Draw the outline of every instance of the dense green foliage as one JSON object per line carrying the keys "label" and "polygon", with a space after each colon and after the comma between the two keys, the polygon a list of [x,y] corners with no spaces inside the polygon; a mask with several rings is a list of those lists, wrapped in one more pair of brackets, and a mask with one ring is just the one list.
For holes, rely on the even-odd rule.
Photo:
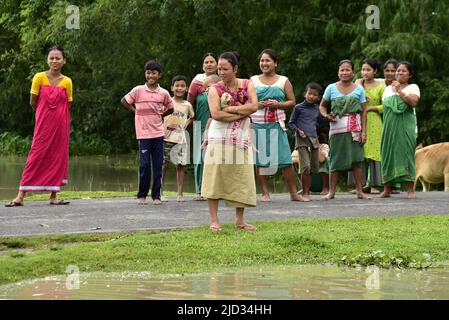
{"label": "dense green foliage", "polygon": [[[183,73],[191,79],[201,70],[203,52],[211,51],[218,53],[231,50],[240,52],[242,59],[240,77],[246,77],[259,72],[257,57],[261,50],[268,47],[274,48],[280,56],[279,73],[287,75],[293,84],[298,102],[302,97],[302,92],[306,82],[315,81],[325,85],[337,80],[337,62],[343,58],[352,58],[358,71],[361,61],[368,56],[384,61],[391,57],[412,61],[416,70],[414,81],[421,87],[422,97],[418,110],[419,141],[428,144],[449,140],[446,121],[449,110],[449,67],[444,58],[449,50],[449,6],[447,1],[431,0],[386,0],[376,1],[380,11],[380,28],[369,30],[365,24],[371,13],[366,13],[367,3],[361,0],[343,1],[317,0],[294,1],[256,0],[232,1],[192,0],[112,0],[34,1],[2,0],[0,4],[0,134],[7,131],[23,137],[32,136],[34,122],[32,109],[28,106],[30,84],[33,74],[46,69],[45,49],[56,43],[63,44],[68,56],[68,62],[63,72],[72,78],[74,85],[74,101],[72,113],[72,137],[78,142],[71,145],[71,154],[125,152],[136,148],[133,115],[120,106],[119,100],[133,87],[144,82],[143,65],[148,59],[157,58],[166,67],[161,85],[169,90],[171,76]],[[68,4],[77,5],[80,11],[80,29],[66,29],[66,20],[71,16],[65,11]]]}

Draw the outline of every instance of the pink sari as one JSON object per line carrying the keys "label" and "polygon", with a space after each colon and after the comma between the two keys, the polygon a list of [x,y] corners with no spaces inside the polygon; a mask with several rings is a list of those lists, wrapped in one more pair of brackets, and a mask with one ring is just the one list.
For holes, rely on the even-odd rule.
{"label": "pink sari", "polygon": [[66,88],[62,87],[43,85],[40,88],[36,111],[36,121],[32,145],[29,153],[20,184],[19,190],[25,192],[59,192],[61,186],[67,185],[68,173],[69,145],[70,123],[70,114],[68,98]]}

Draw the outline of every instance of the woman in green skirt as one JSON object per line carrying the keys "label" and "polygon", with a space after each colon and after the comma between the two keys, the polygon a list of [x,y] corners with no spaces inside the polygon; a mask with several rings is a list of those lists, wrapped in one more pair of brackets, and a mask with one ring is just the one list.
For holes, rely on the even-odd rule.
{"label": "woman in green skirt", "polygon": [[277,53],[271,49],[264,49],[259,57],[259,64],[262,74],[251,77],[251,81],[255,88],[258,100],[258,110],[250,116],[253,123],[255,138],[255,143],[257,151],[255,159],[256,173],[262,195],[260,200],[264,202],[271,201],[269,193],[268,182],[268,176],[275,174],[281,168],[289,190],[291,201],[302,201],[302,196],[297,194],[296,179],[291,158],[291,151],[286,131],[285,122],[286,117],[285,111],[295,106],[295,98],[292,85],[287,77],[279,75],[275,72],[278,62]]}
{"label": "woman in green skirt", "polygon": [[[364,154],[363,145],[366,140],[366,102],[365,93],[362,87],[355,85],[352,81],[354,74],[354,66],[350,60],[342,60],[339,64],[338,76],[340,81],[329,85],[326,89],[321,102],[320,109],[322,116],[330,122],[330,130],[329,135],[330,149],[329,153],[330,165],[330,186],[329,193],[323,198],[329,200],[335,197],[337,181],[340,171],[352,170],[355,181],[357,198],[362,199],[372,199],[363,193],[362,186],[362,173],[361,164],[364,160]],[[327,112],[330,107],[330,113]]]}
{"label": "woman in green skirt", "polygon": [[413,186],[415,178],[415,164],[414,157],[416,145],[416,118],[414,111],[418,104],[420,99],[420,92],[419,87],[415,84],[408,84],[413,75],[413,67],[408,61],[398,62],[396,73],[396,78],[391,85],[386,88],[383,95],[383,130],[381,144],[382,170],[382,179],[384,183],[384,190],[380,197],[389,197],[391,193],[391,188],[393,183],[407,183],[408,198],[414,198],[414,193]]}

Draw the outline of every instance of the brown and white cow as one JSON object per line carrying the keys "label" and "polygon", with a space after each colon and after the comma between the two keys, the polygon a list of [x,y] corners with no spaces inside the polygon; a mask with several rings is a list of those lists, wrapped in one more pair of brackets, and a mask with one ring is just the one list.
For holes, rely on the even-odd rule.
{"label": "brown and white cow", "polygon": [[442,143],[435,144],[422,148],[418,147],[415,153],[416,174],[415,183],[415,189],[418,179],[420,181],[423,187],[423,191],[425,192],[429,191],[430,184],[435,184],[444,182],[444,191],[449,193],[449,142]]}

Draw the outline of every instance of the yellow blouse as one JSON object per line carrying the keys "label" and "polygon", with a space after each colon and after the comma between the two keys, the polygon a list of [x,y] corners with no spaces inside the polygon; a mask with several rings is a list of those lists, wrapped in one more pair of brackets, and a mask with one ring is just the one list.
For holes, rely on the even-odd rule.
{"label": "yellow blouse", "polygon": [[[46,72],[41,72],[36,74],[33,78],[30,94],[39,95],[41,85],[47,85],[51,86],[47,76],[46,77]],[[68,100],[71,103],[73,99],[72,94],[73,94],[72,81],[69,77],[65,76],[64,77],[57,85],[58,87],[62,87],[66,88],[67,92]]]}

